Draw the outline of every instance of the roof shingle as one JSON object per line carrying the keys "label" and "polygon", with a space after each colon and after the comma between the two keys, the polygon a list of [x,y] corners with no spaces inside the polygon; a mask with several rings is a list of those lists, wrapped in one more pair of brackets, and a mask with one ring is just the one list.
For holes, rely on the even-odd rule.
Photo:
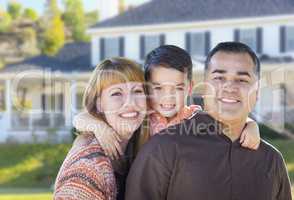
{"label": "roof shingle", "polygon": [[238,18],[250,17],[294,14],[294,0],[153,0],[135,8],[130,10],[115,17],[106,20],[96,24],[92,28],[112,27],[121,26],[132,26],[147,25],[169,23],[188,22],[192,22],[210,20]]}

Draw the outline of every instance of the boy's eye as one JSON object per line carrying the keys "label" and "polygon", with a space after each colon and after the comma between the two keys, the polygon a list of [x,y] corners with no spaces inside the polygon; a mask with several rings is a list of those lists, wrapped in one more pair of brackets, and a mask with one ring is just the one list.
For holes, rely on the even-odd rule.
{"label": "boy's eye", "polygon": [[120,92],[115,92],[110,95],[112,96],[121,96],[123,94]]}
{"label": "boy's eye", "polygon": [[134,92],[134,93],[139,94],[141,94],[145,92],[141,89],[136,89]]}

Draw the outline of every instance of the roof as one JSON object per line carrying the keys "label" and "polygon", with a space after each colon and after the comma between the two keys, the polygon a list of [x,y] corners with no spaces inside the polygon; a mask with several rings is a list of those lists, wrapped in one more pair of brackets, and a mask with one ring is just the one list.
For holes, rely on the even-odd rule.
{"label": "roof", "polygon": [[7,72],[19,72],[29,70],[48,70],[52,71],[71,72],[76,71],[81,72],[92,71],[93,69],[91,65],[90,54],[90,43],[79,42],[75,43],[68,43],[59,51],[57,55],[52,57],[44,55],[41,55],[30,58],[18,63],[6,65],[3,69],[0,70],[0,73]]}
{"label": "roof", "polygon": [[169,23],[190,22],[224,19],[264,16],[285,15],[294,14],[294,0],[152,0],[152,1],[141,5],[117,16],[106,20],[96,24],[92,28],[112,27],[121,26],[131,26],[148,25]]}

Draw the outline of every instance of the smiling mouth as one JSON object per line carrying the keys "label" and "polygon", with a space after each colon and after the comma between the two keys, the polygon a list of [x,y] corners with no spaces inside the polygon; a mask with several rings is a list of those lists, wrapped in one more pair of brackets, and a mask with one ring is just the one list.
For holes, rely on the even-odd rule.
{"label": "smiling mouth", "polygon": [[171,110],[175,108],[175,104],[160,104],[160,107],[164,110]]}
{"label": "smiling mouth", "polygon": [[133,112],[128,112],[119,114],[120,117],[122,118],[129,119],[133,119],[138,117],[139,116],[139,112],[135,111]]}
{"label": "smiling mouth", "polygon": [[239,103],[242,101],[230,98],[219,98],[218,100],[223,103],[230,104],[234,104]]}

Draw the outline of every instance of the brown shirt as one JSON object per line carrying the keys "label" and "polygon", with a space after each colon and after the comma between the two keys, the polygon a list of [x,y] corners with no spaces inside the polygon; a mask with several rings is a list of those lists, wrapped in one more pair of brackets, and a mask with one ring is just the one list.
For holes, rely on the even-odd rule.
{"label": "brown shirt", "polygon": [[155,136],[142,148],[134,162],[128,175],[126,191],[126,200],[180,200],[178,199],[190,200],[291,200],[291,193],[290,182],[282,156],[276,149],[263,140],[258,150],[254,151],[241,147],[238,141],[233,142],[219,131],[218,123],[205,113],[198,113],[188,120],[181,124],[169,128],[165,130],[160,134]]}

